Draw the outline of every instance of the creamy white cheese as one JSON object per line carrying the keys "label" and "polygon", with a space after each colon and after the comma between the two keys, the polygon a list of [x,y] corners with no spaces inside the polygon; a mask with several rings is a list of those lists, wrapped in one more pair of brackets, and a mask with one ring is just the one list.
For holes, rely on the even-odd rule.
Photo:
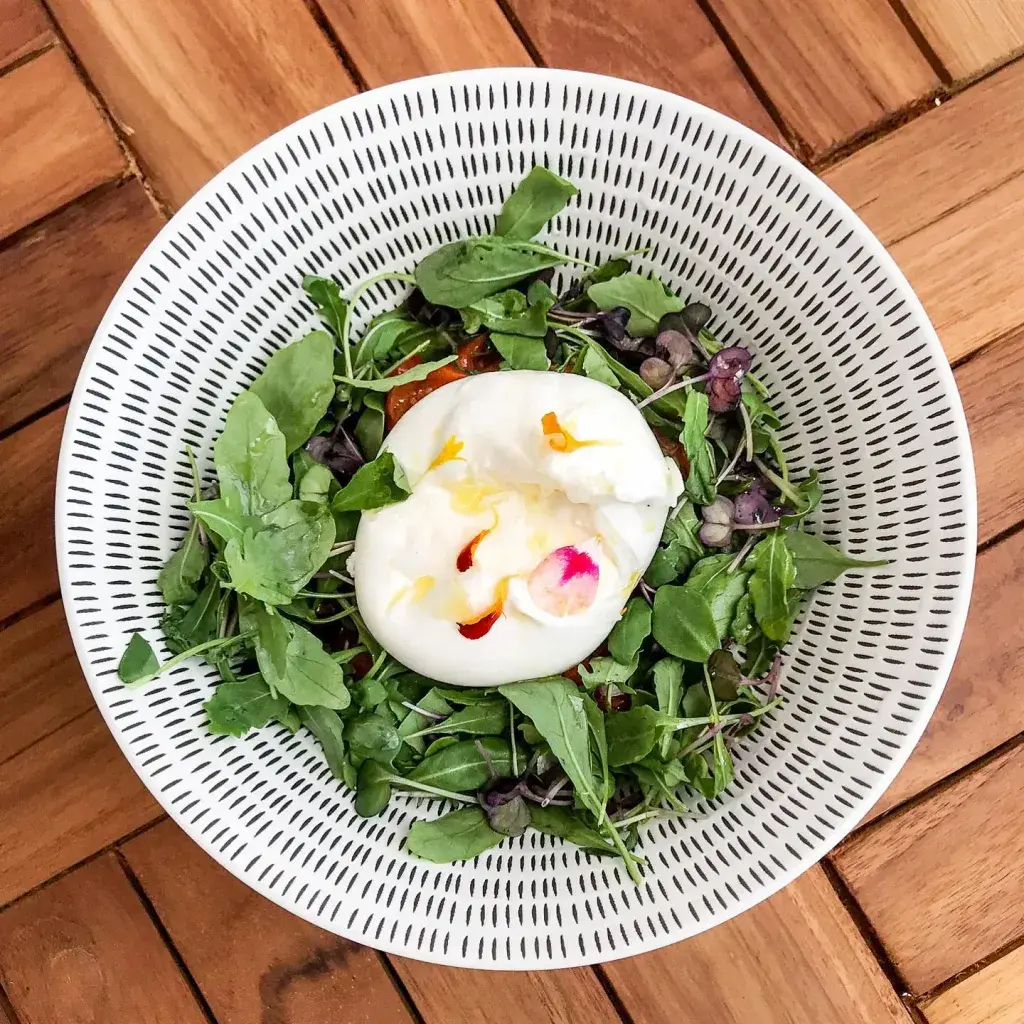
{"label": "creamy white cheese", "polygon": [[385,442],[409,477],[413,492],[406,501],[363,514],[349,566],[354,574],[358,607],[371,633],[397,660],[428,677],[454,685],[485,686],[558,673],[584,659],[605,639],[622,612],[625,601],[654,554],[668,514],[683,489],[677,466],[663,455],[647,423],[627,398],[604,384],[579,375],[534,371],[505,371],[476,375],[446,385],[419,401],[397,424]]}

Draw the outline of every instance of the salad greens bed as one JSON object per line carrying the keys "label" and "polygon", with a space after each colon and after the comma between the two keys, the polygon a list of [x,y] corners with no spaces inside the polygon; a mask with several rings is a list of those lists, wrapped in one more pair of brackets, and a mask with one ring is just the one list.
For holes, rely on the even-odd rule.
{"label": "salad greens bed", "polygon": [[[168,608],[162,623],[170,658],[162,663],[140,632],[132,636],[117,671],[123,683],[141,684],[194,656],[216,667],[222,680],[205,706],[210,732],[239,736],[272,723],[315,735],[333,775],[355,792],[355,809],[364,817],[382,813],[395,790],[459,805],[436,820],[416,821],[407,836],[408,851],[437,863],[468,859],[531,827],[595,853],[620,856],[636,881],[645,862],[636,849],[642,823],[693,812],[699,801],[720,795],[734,778],[732,748],[779,705],[780,654],[807,593],[850,568],[885,564],[855,561],[802,529],[821,497],[817,474],[794,480],[776,435],[782,425],[744,347],[723,347],[707,329],[712,311],[631,270],[630,253],[593,266],[532,240],[578,190],[545,168],[534,167],[504,205],[491,235],[446,244],[420,261],[413,275],[385,272],[360,285],[348,300],[331,278],[307,276],[302,285],[328,326],[276,352],[254,384],[234,401],[213,452],[217,483],[204,488],[189,450],[194,486],[188,532],[157,578]],[[685,476],[685,496],[670,517],[656,555],[602,649],[566,674],[484,690],[451,688],[407,670],[378,645],[361,620],[346,567],[361,512],[404,500],[410,489],[402,468],[382,446],[386,431],[416,399],[453,379],[507,368],[580,373],[618,389],[634,402]],[[401,305],[374,318],[358,338],[352,337],[352,311],[369,287],[385,279],[413,286]],[[553,267],[569,263],[582,267],[582,275],[559,296],[552,291]]]}

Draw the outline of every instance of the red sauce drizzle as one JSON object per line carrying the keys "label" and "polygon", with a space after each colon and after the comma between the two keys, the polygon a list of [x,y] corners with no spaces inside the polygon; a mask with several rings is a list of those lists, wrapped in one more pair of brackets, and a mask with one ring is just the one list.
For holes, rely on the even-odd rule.
{"label": "red sauce drizzle", "polygon": [[484,537],[491,531],[485,530],[479,533],[470,540],[458,554],[456,562],[457,572],[463,573],[469,570],[473,565],[475,550]]}
{"label": "red sauce drizzle", "polygon": [[499,619],[502,613],[502,609],[498,608],[486,613],[475,621],[464,623],[458,623],[458,630],[463,637],[471,640],[483,638]]}

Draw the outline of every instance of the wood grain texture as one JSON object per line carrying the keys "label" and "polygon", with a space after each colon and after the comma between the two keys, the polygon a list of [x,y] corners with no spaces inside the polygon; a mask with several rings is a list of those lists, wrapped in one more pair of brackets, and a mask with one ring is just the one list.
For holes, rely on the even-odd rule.
{"label": "wood grain texture", "polygon": [[563,0],[559,4],[546,0],[508,0],[511,7],[548,66],[596,72],[639,81],[689,97],[732,116],[777,142],[781,141],[778,130],[695,0],[677,0],[670,4],[651,3],[647,0]]}
{"label": "wood grain texture", "polygon": [[922,1005],[922,1014],[929,1024],[1020,1024],[1024,1016],[1024,947],[1019,947]]}
{"label": "wood grain texture", "polygon": [[1024,747],[1017,746],[916,804],[900,811],[855,835],[838,849],[833,859],[912,992],[923,993],[1024,934],[1024,828]]}
{"label": "wood grain texture", "polygon": [[215,863],[170,820],[156,826],[124,845],[123,853],[220,1024],[331,1024],[351,1021],[363,1024],[410,1024],[411,1017],[377,953],[316,928],[258,895]]}
{"label": "wood grain texture", "polygon": [[0,431],[71,393],[87,346],[115,291],[141,252],[163,223],[140,184],[134,178],[122,186],[87,197],[55,215],[0,254],[0,354],[4,369],[0,379]]}
{"label": "wood grain texture", "polygon": [[955,362],[979,348],[1019,328],[1024,322],[1024,277],[1016,270],[1024,248],[1024,175],[1019,175],[891,247],[890,251],[916,291],[937,330],[948,358]]}
{"label": "wood grain texture", "polygon": [[93,699],[79,668],[60,602],[54,602],[0,632],[0,764],[24,750],[65,723],[95,707]]}
{"label": "wood grain texture", "polygon": [[473,68],[532,65],[531,58],[495,0],[321,0],[321,7],[359,73],[371,87],[429,74]]}
{"label": "wood grain texture", "polygon": [[29,1024],[204,1024],[206,1019],[139,898],[111,853],[81,868],[0,914],[0,978],[18,1015]]}
{"label": "wood grain texture", "polygon": [[822,151],[871,126],[894,111],[911,104],[940,86],[935,74],[886,0],[771,0],[709,0],[760,83],[786,120],[815,152]]}
{"label": "wood grain texture", "polygon": [[814,867],[773,897],[744,914],[690,940],[651,953],[605,965],[605,971],[631,1019],[644,1024],[862,1024],[910,1024],[910,1019],[819,866]]}
{"label": "wood grain texture", "polygon": [[66,408],[62,406],[0,442],[0,548],[4,553],[4,584],[0,589],[0,620],[57,591],[58,585],[53,530],[53,515],[57,462]]}
{"label": "wood grain texture", "polygon": [[161,812],[121,754],[98,711],[94,709],[68,722],[0,766],[0,904],[7,902],[158,817]]}
{"label": "wood grain texture", "polygon": [[0,139],[3,145],[3,157],[0,161],[0,239],[102,183],[118,176],[123,170],[123,157],[114,137],[62,51],[56,47],[0,77]]}
{"label": "wood grain texture", "polygon": [[[1016,595],[1024,594],[1024,533],[1019,533],[984,551],[978,559],[968,624],[953,671],[923,737],[899,775],[872,810],[872,817],[906,800],[1024,731],[1024,621]],[[998,474],[1006,468],[990,463],[987,450],[991,447],[999,453],[998,434],[986,428],[984,449],[978,444],[979,428],[975,428],[975,449],[979,457],[977,468],[983,508],[989,507],[988,491],[1001,482]],[[1014,408],[1012,400],[1004,413],[999,395],[994,402],[999,420],[1020,423],[1024,409]],[[1024,431],[1017,430],[1021,436],[1016,449],[1011,442],[1005,446],[1024,458]],[[973,424],[978,412],[972,408],[971,392],[963,392]],[[1024,516],[1024,494],[1017,503]],[[1004,347],[1000,344],[993,349],[993,358]]]}
{"label": "wood grain texture", "polygon": [[34,0],[0,0],[0,68],[42,48],[51,43],[54,38],[52,31],[42,7]]}
{"label": "wood grain texture", "polygon": [[391,961],[425,1024],[583,1024],[620,1024],[620,1019],[593,972],[587,969],[575,969],[538,972],[507,972],[473,971],[428,964],[404,958],[392,957]]}
{"label": "wood grain texture", "polygon": [[179,206],[217,171],[263,138],[306,113],[354,93],[355,87],[302,0],[149,0],[143,5],[113,0],[52,0],[50,8],[113,114],[130,137],[131,144],[162,197]]}
{"label": "wood grain texture", "polygon": [[905,7],[954,78],[971,77],[1024,47],[1024,5],[1018,0],[903,0]]}
{"label": "wood grain texture", "polygon": [[852,206],[886,245],[890,245],[931,224],[1024,171],[1024,147],[1018,143],[1024,129],[1024,61],[1005,68],[856,153],[824,173],[822,178]]}

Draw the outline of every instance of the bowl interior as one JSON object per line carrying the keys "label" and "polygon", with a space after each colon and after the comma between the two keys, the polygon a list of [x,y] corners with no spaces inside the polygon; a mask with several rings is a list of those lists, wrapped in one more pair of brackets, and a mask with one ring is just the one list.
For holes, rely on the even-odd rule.
{"label": "bowl interior", "polygon": [[[960,638],[970,587],[975,539],[973,474],[963,415],[948,366],[920,305],[878,242],[830,191],[780,150],[723,116],[667,93],[598,76],[518,69],[440,75],[378,90],[316,113],[258,146],[206,186],[153,242],[114,301],[93,343],[69,415],[60,469],[57,542],[68,615],[86,674],[113,733],[153,793],[198,842],[247,883],[296,913],[354,940],[410,956],[467,966],[528,968],[566,966],[632,955],[694,934],[760,901],[812,863],[852,828],[905,760],[935,705]],[[783,441],[796,477],[817,466],[826,493],[811,528],[852,555],[892,559],[888,569],[849,574],[815,594],[788,648],[783,689],[788,701],[737,753],[737,782],[696,821],[659,820],[641,839],[651,868],[638,888],[618,865],[532,832],[464,865],[436,866],[411,858],[401,848],[410,820],[429,808],[397,797],[379,819],[358,819],[310,736],[272,727],[236,740],[206,734],[202,706],[215,684],[212,669],[190,662],[137,692],[122,688],[113,673],[129,632],[140,628],[156,643],[163,608],[155,576],[183,532],[190,477],[183,446],[191,444],[206,475],[228,405],[274,351],[317,323],[299,287],[303,272],[334,274],[346,290],[383,269],[404,269],[437,244],[488,229],[504,197],[534,162],[547,164],[581,189],[544,239],[590,260],[644,248],[634,264],[715,309],[712,327],[724,341],[749,345],[785,419]],[[394,285],[374,287],[356,322],[397,301]]]}

